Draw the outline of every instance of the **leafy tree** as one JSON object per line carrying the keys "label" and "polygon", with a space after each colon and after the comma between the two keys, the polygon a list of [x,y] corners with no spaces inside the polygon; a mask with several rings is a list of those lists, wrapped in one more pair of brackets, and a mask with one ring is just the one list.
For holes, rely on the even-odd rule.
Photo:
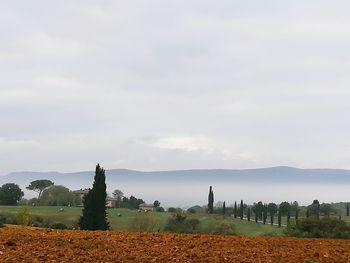
{"label": "leafy tree", "polygon": [[121,190],[117,189],[115,189],[112,194],[113,194],[113,195],[116,200],[116,206],[118,209],[121,205],[122,200],[124,196],[124,194]]}
{"label": "leafy tree", "polygon": [[288,211],[287,214],[287,226],[291,225],[290,224],[290,219],[291,215],[290,217],[290,211]]}
{"label": "leafy tree", "polygon": [[287,215],[288,211],[289,213],[291,209],[291,205],[287,202],[282,202],[279,206],[279,210],[280,210],[282,215]]}
{"label": "leafy tree", "polygon": [[62,206],[73,205],[75,201],[75,195],[67,188],[63,186],[59,185],[54,185],[42,191],[42,195],[41,198],[39,202],[40,205],[51,206]]}
{"label": "leafy tree", "polygon": [[101,168],[99,164],[97,164],[95,172],[93,187],[85,196],[83,201],[84,205],[83,214],[80,218],[79,225],[82,230],[105,230],[109,229],[109,223],[107,222],[106,203],[106,197],[105,170]]}
{"label": "leafy tree", "polygon": [[234,218],[237,218],[237,204],[235,200],[234,207]]}
{"label": "leafy tree", "polygon": [[312,204],[308,206],[309,210],[309,215],[312,216],[317,216],[315,217],[319,218],[320,208],[320,204],[318,200],[314,200]]}
{"label": "leafy tree", "polygon": [[226,211],[226,205],[224,200],[223,205],[222,212],[225,217]]}
{"label": "leafy tree", "polygon": [[264,206],[262,202],[260,200],[258,203],[254,203],[253,210],[253,211],[256,215],[257,213],[258,219],[263,220],[263,214]]}
{"label": "leafy tree", "polygon": [[214,195],[212,190],[212,186],[210,186],[208,198],[208,213],[212,214],[213,213],[214,203]]}
{"label": "leafy tree", "polygon": [[349,203],[347,203],[346,211],[346,215],[349,216],[350,216],[350,210]]}
{"label": "leafy tree", "polygon": [[267,215],[268,211],[267,205],[264,204],[263,209],[263,224],[266,224]]}
{"label": "leafy tree", "polygon": [[156,199],[153,203],[154,207],[157,208],[159,207],[161,203],[157,200]]}
{"label": "leafy tree", "polygon": [[251,219],[251,210],[249,206],[247,209],[247,220],[250,221]]}
{"label": "leafy tree", "polygon": [[32,181],[29,186],[26,187],[26,189],[35,191],[36,192],[39,194],[38,197],[39,200],[41,197],[42,192],[46,189],[55,184],[52,181],[48,180],[34,180],[36,181]]}
{"label": "leafy tree", "polygon": [[295,219],[297,220],[299,215],[299,209],[300,211],[299,205],[297,201],[294,201],[291,205],[291,213],[292,211],[295,215]]}
{"label": "leafy tree", "polygon": [[274,203],[269,203],[267,208],[270,215],[270,222],[272,226],[274,222],[274,216],[278,210],[277,205]]}
{"label": "leafy tree", "polygon": [[22,198],[24,194],[18,185],[13,183],[6,183],[0,187],[0,204],[3,205],[17,205],[17,202]]}
{"label": "leafy tree", "polygon": [[280,208],[278,210],[278,226],[281,227],[282,215]]}
{"label": "leafy tree", "polygon": [[243,220],[244,212],[244,207],[243,200],[241,200],[240,207],[240,219]]}
{"label": "leafy tree", "polygon": [[322,203],[319,208],[319,212],[326,216],[330,216],[330,215],[333,211],[333,210],[330,204],[326,203]]}

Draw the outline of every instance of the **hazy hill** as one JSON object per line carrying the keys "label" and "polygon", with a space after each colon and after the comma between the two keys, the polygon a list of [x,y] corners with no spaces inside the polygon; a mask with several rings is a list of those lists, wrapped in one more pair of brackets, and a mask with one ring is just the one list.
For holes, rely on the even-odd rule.
{"label": "hazy hill", "polygon": [[[206,192],[209,185],[230,187],[234,187],[240,184],[250,185],[253,184],[263,187],[276,184],[291,187],[294,185],[310,185],[310,189],[314,184],[321,185],[350,185],[350,170],[332,169],[300,169],[289,167],[274,167],[270,168],[253,169],[237,170],[223,169],[201,170],[191,170],[159,171],[145,172],[122,169],[106,170],[107,186],[109,193],[114,189],[121,189],[126,192],[144,197],[166,199],[166,196],[172,194],[171,200],[177,200],[182,203],[179,191],[194,191],[187,193],[188,197],[197,196],[192,201],[203,200],[202,203],[206,203]],[[5,176],[0,176],[0,184],[11,182],[17,183],[24,189],[32,181],[38,179],[48,179],[53,181],[57,185],[59,184],[64,185],[73,190],[92,186],[94,171],[85,171],[83,172],[68,173],[48,172],[19,172],[11,173]],[[35,193],[26,191],[26,194],[35,195]],[[264,197],[261,193],[260,195],[252,198]]]}

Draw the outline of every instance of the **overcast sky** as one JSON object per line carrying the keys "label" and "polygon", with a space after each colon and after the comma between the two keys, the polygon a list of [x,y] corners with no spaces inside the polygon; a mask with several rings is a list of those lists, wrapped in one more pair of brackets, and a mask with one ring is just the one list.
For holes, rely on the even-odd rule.
{"label": "overcast sky", "polygon": [[284,165],[306,168],[350,168],[350,3],[346,1],[260,1],[205,1],[166,1],[162,0],[126,1],[11,1],[0,2],[0,174],[25,170],[48,170],[67,171],[92,170],[98,161],[106,168],[127,168],[143,170],[158,170],[200,168],[249,168]]}

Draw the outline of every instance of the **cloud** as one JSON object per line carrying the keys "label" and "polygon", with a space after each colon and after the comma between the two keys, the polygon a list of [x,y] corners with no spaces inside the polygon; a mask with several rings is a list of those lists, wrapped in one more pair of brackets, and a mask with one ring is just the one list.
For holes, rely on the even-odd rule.
{"label": "cloud", "polygon": [[[350,126],[343,115],[349,111],[350,58],[347,51],[350,38],[348,8],[350,3],[338,0],[330,5],[327,1],[294,1],[289,3],[278,1],[223,1],[218,5],[208,1],[139,1],[136,8],[133,2],[111,1],[98,2],[90,1],[58,2],[54,4],[38,0],[30,3],[5,2],[0,12],[0,132],[2,151],[7,157],[0,157],[0,174],[16,170],[38,169],[53,170],[89,169],[92,163],[102,158],[107,165],[147,170],[196,168],[235,168],[277,165],[292,165],[304,167],[337,167],[350,168],[347,161]],[[44,160],[40,166],[37,160]]]}

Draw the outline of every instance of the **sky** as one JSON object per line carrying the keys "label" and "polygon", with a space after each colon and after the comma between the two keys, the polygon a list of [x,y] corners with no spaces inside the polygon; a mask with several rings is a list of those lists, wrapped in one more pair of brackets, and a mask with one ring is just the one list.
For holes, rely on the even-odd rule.
{"label": "sky", "polygon": [[204,0],[168,1],[161,0],[113,1],[68,0],[64,1],[4,1],[0,2],[0,174],[18,171],[56,171],[67,172],[93,169],[98,161],[106,168],[126,168],[140,170],[160,170],[208,168],[250,168],[287,165],[303,168],[350,168],[350,85],[350,21],[348,1],[272,1],[250,0],[246,1],[224,0],[218,2]]}

